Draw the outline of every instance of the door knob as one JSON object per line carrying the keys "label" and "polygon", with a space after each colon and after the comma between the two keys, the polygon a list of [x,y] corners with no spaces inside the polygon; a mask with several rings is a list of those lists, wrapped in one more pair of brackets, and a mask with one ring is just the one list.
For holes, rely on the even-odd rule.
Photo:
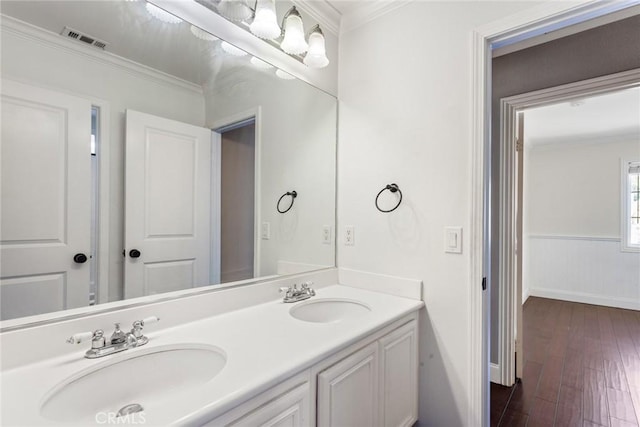
{"label": "door knob", "polygon": [[132,258],[139,258],[141,254],[141,252],[140,251],[136,249],[132,249],[131,251],[130,249],[129,256]]}
{"label": "door knob", "polygon": [[79,254],[75,254],[73,258],[74,262],[81,264],[86,262],[88,259],[86,255],[82,253],[77,253]]}

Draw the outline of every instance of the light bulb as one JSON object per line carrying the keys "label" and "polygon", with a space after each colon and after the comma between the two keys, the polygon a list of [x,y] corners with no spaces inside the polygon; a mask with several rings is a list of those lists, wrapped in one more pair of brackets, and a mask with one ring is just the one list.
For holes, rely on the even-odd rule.
{"label": "light bulb", "polygon": [[227,53],[234,56],[241,57],[247,55],[247,52],[232,45],[225,41],[224,40],[221,44],[222,49]]}
{"label": "light bulb", "polygon": [[304,64],[311,68],[321,68],[325,67],[330,63],[326,55],[325,42],[325,38],[318,24],[315,26],[309,37],[309,49],[303,60]]}
{"label": "light bulb", "polygon": [[278,24],[274,0],[257,0],[255,15],[254,19],[250,27],[250,31],[259,38],[268,39],[275,39],[281,35],[281,30]]}
{"label": "light bulb", "polygon": [[284,38],[281,44],[281,47],[284,52],[294,55],[301,54],[307,51],[308,45],[305,39],[302,19],[294,5],[287,14],[284,26]]}
{"label": "light bulb", "polygon": [[248,4],[246,0],[221,0],[217,8],[220,14],[229,19],[233,21],[243,21],[249,19],[252,15],[252,11]]}

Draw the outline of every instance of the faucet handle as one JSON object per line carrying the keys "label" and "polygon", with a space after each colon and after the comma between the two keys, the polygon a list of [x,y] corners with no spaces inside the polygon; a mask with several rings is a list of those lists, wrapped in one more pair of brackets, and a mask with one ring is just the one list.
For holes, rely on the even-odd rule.
{"label": "faucet handle", "polygon": [[152,324],[158,322],[160,319],[156,316],[151,316],[141,320],[137,320],[133,322],[131,333],[137,338],[141,338],[142,336],[142,331],[143,327],[147,324]]}
{"label": "faucet handle", "polygon": [[142,325],[143,326],[145,326],[147,324],[152,324],[157,322],[161,319],[156,316],[150,316],[145,318],[140,321]]}
{"label": "faucet handle", "polygon": [[70,344],[79,344],[87,340],[92,339],[98,335],[98,333],[103,334],[103,330],[97,330],[93,332],[90,332],[92,331],[76,333],[67,339],[66,342]]}

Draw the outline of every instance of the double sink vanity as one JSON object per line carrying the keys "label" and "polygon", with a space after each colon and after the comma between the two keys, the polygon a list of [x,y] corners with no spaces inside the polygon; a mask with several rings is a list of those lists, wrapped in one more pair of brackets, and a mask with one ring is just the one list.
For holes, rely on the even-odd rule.
{"label": "double sink vanity", "polygon": [[[3,425],[84,425],[117,424],[159,425],[295,425],[299,426],[382,425],[389,426],[412,425],[417,419],[417,336],[418,312],[423,305],[420,299],[420,284],[409,284],[416,289],[412,298],[405,289],[398,295],[392,284],[379,292],[339,284],[337,269],[329,269],[321,272],[169,300],[87,315],[24,329],[10,330],[0,334],[3,361],[1,409]],[[96,358],[96,347],[110,347],[112,323],[133,324],[131,332],[114,331],[114,343],[125,343],[126,350]],[[302,288],[294,291],[293,284],[303,284]],[[84,333],[94,328],[102,330]]]}

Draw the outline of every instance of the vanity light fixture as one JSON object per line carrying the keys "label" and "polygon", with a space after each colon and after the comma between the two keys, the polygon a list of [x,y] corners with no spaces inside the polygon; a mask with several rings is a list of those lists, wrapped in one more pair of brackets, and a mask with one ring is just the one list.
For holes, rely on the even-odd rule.
{"label": "vanity light fixture", "polygon": [[278,26],[275,4],[275,0],[256,0],[256,7],[253,21],[250,26],[250,31],[259,38],[272,40],[278,38],[281,34],[281,29],[279,25]]}
{"label": "vanity light fixture", "polygon": [[303,24],[301,16],[294,5],[284,16],[284,23],[283,27],[284,37],[280,45],[283,51],[292,55],[297,55],[305,53],[309,47],[305,39]]}
{"label": "vanity light fixture", "polygon": [[155,18],[165,23],[172,24],[177,24],[183,22],[182,19],[168,12],[153,4],[146,2],[146,8],[149,14],[150,14]]}
{"label": "vanity light fixture", "polygon": [[304,64],[311,68],[321,68],[325,67],[329,64],[329,60],[326,55],[325,40],[323,33],[318,24],[312,29],[308,38],[309,42],[309,49],[303,60]]}

